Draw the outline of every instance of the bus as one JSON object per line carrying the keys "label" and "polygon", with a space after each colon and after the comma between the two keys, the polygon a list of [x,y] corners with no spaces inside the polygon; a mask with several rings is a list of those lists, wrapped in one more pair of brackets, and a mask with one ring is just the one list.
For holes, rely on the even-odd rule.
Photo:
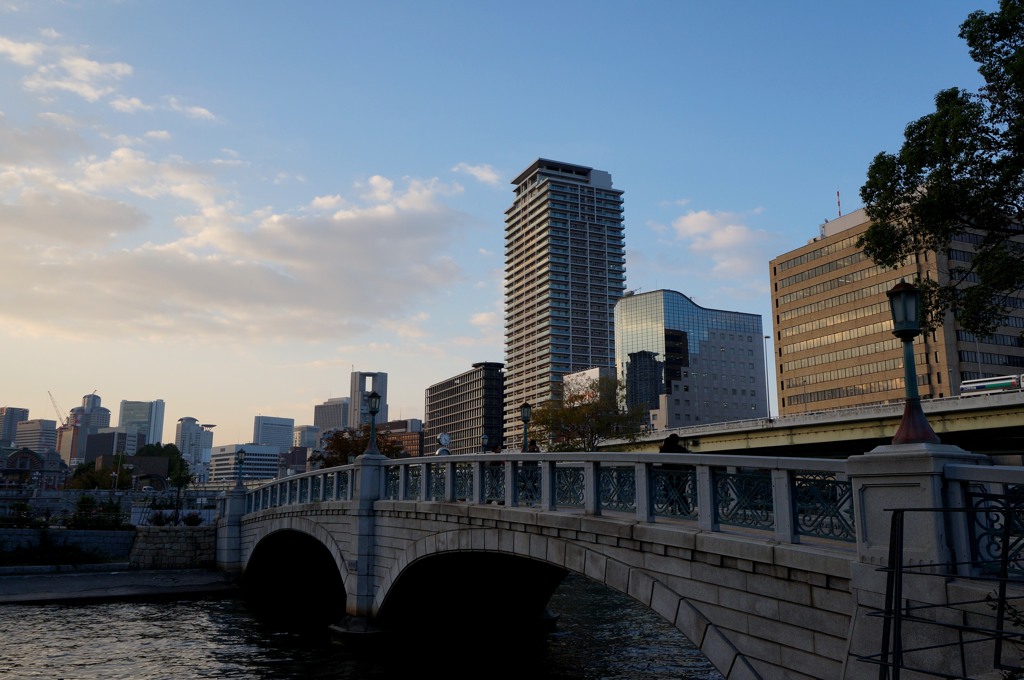
{"label": "bus", "polygon": [[963,381],[960,386],[960,396],[964,397],[1017,391],[1021,390],[1024,383],[1024,375],[1008,375],[976,379]]}

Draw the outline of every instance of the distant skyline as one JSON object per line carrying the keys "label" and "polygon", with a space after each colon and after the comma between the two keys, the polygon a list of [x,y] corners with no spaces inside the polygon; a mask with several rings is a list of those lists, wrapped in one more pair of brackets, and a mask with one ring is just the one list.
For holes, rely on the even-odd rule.
{"label": "distant skyline", "polygon": [[982,82],[957,31],[973,9],[995,10],[998,3],[927,0],[852,3],[656,0],[625,5],[604,0],[515,3],[200,2],[0,0],[0,266],[6,291],[0,297],[1,405],[29,408],[31,418],[56,419],[49,391],[66,412],[94,390],[112,411],[121,400],[166,402],[164,441],[169,443],[182,416],[213,424],[215,446],[247,442],[258,414],[312,424],[314,405],[348,395],[350,371],[388,373],[390,419],[423,418],[425,389],[482,361],[504,362],[502,288],[504,212],[513,201],[511,180],[539,156],[605,170],[624,193],[627,290],[678,290],[703,307],[758,314],[771,335],[768,260],[814,238],[822,221],[860,208],[859,190],[873,155],[899,149],[905,124],[931,111],[936,92],[954,85],[973,90]]}

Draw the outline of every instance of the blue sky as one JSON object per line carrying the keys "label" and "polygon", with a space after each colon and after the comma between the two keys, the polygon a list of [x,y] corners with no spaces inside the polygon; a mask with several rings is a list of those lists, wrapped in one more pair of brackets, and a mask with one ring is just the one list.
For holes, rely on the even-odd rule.
{"label": "blue sky", "polygon": [[876,152],[898,150],[906,123],[931,111],[934,94],[949,86],[977,89],[980,79],[957,30],[970,10],[995,10],[998,3],[930,0],[835,2],[692,1],[324,2],[0,0],[0,277],[1,405],[28,407],[33,418],[56,418],[48,391],[65,411],[95,390],[116,418],[119,400],[166,400],[165,441],[181,416],[216,424],[215,445],[248,442],[255,415],[281,416],[310,425],[315,403],[347,394],[350,370],[388,372],[390,418],[422,418],[424,389],[481,361],[503,361],[503,214],[512,199],[510,180],[540,156],[607,170],[625,194],[627,288],[679,290],[703,306],[759,314],[771,335],[768,261],[812,239],[823,220],[857,209],[867,166]]}

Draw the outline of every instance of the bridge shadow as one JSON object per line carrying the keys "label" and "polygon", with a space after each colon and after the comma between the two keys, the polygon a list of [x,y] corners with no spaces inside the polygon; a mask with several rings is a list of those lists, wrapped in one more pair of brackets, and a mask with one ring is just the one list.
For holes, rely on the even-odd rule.
{"label": "bridge shadow", "polygon": [[241,580],[243,596],[248,609],[258,618],[274,626],[288,630],[320,630],[339,619],[339,612],[344,613],[346,604],[344,583],[331,553],[320,541],[304,533],[292,531],[280,531],[267,536],[255,549]]}

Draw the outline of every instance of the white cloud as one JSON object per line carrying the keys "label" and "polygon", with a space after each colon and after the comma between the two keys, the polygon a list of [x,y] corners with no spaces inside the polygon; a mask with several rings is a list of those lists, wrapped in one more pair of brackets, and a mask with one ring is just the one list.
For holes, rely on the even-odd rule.
{"label": "white cloud", "polygon": [[216,116],[207,109],[199,106],[190,106],[182,104],[177,97],[169,96],[164,98],[170,110],[181,113],[187,117],[195,119],[210,120],[216,120]]}
{"label": "white cloud", "polygon": [[149,139],[154,139],[164,141],[169,140],[171,136],[170,132],[165,130],[153,130],[145,133],[145,137]]}
{"label": "white cloud", "polygon": [[0,55],[5,56],[14,63],[24,66],[30,66],[34,65],[38,57],[43,54],[46,48],[43,44],[33,43],[16,42],[0,36]]}
{"label": "white cloud", "polygon": [[138,111],[148,111],[153,110],[153,106],[144,104],[139,98],[135,97],[130,98],[121,96],[111,100],[110,104],[111,108],[124,113],[134,113]]}
{"label": "white cloud", "polygon": [[329,196],[320,196],[316,197],[311,201],[310,206],[311,208],[319,210],[336,208],[344,202],[340,195],[336,194]]}
{"label": "white cloud", "polygon": [[132,67],[122,62],[103,63],[76,56],[68,56],[61,59],[56,63],[40,66],[34,73],[26,77],[23,82],[27,90],[37,92],[46,92],[54,90],[71,92],[90,102],[94,102],[115,91],[111,83],[132,74]]}
{"label": "white cloud", "polygon": [[677,239],[686,242],[690,250],[710,259],[712,263],[711,274],[717,277],[740,279],[761,278],[764,258],[762,249],[765,241],[765,234],[747,227],[744,216],[738,213],[701,210],[689,212],[675,219],[672,224]]}
{"label": "white cloud", "polygon": [[499,186],[501,182],[501,178],[498,172],[489,164],[483,164],[474,166],[461,162],[451,169],[455,172],[466,173],[483,183],[493,186]]}

